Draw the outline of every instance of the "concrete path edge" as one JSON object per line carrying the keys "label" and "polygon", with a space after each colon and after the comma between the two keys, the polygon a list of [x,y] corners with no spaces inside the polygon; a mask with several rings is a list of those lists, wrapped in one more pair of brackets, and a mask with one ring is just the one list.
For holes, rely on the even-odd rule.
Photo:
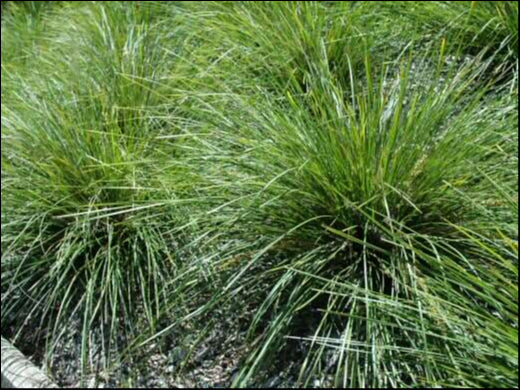
{"label": "concrete path edge", "polygon": [[17,349],[12,344],[2,337],[1,340],[1,388],[57,388],[57,386],[51,381]]}

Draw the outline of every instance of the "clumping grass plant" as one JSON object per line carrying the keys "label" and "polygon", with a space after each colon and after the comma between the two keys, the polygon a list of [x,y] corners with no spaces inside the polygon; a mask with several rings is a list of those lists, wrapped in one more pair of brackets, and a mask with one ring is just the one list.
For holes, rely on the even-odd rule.
{"label": "clumping grass plant", "polygon": [[[227,352],[212,344],[216,354],[238,354],[236,366],[225,382],[233,387],[262,386],[284,371],[293,387],[518,387],[518,97],[517,76],[518,6],[516,2],[413,2],[207,2],[178,3],[139,2],[66,2],[45,6],[8,4],[2,11],[2,326],[14,328],[17,340],[34,333],[47,343],[47,358],[56,359],[62,339],[78,337],[83,378],[91,371],[110,370],[139,356],[183,350],[169,375],[182,378],[192,366],[201,373],[195,350],[206,347],[205,335],[214,331],[225,335]],[[120,384],[133,383],[126,370],[118,370]],[[189,351],[180,346],[186,338]]]}
{"label": "clumping grass plant", "polygon": [[[194,106],[197,112],[207,112],[210,117],[202,119],[202,127],[213,122],[213,143],[207,134],[196,151],[207,162],[213,160],[215,168],[203,173],[207,179],[213,175],[215,195],[228,198],[217,210],[211,210],[208,223],[215,235],[234,241],[240,236],[239,251],[226,245],[215,272],[235,266],[236,270],[223,290],[223,300],[247,289],[255,302],[263,296],[251,324],[250,336],[256,343],[234,384],[248,386],[284,348],[297,348],[294,339],[316,344],[315,334],[344,335],[346,345],[369,345],[371,350],[394,344],[421,360],[412,364],[409,360],[384,354],[345,350],[338,362],[322,354],[302,363],[299,384],[306,385],[325,380],[320,376],[335,371],[335,385],[375,387],[408,383],[423,384],[446,380],[443,374],[426,364],[433,358],[423,351],[425,334],[418,333],[417,340],[404,339],[393,323],[381,327],[376,325],[381,314],[376,306],[355,302],[359,294],[383,294],[398,299],[414,301],[415,270],[418,253],[393,242],[417,236],[452,242],[455,248],[467,245],[454,223],[488,232],[488,227],[478,224],[484,218],[476,204],[485,205],[496,200],[494,191],[473,202],[463,201],[464,197],[498,180],[515,184],[515,162],[510,153],[515,153],[516,103],[511,96],[508,105],[496,101],[496,91],[486,88],[472,88],[489,65],[479,59],[461,68],[432,68],[426,63],[405,62],[397,71],[385,70],[380,74],[373,74],[366,59],[366,77],[359,81],[352,73],[352,90],[343,90],[333,77],[325,81],[321,79],[306,92],[296,85],[277,98],[266,92],[245,98],[236,91],[225,104],[235,108],[224,116],[214,116],[220,109],[221,99],[208,108]],[[351,294],[329,297],[326,290],[346,280],[353,287]],[[358,320],[343,321],[331,314],[345,312]],[[497,166],[509,167],[507,176]],[[508,209],[506,220],[512,218]]]}
{"label": "clumping grass plant", "polygon": [[[143,321],[153,330],[167,294],[164,288],[176,267],[178,238],[169,232],[184,218],[180,209],[175,211],[178,198],[189,184],[188,174],[177,164],[174,142],[164,136],[161,123],[162,101],[152,90],[168,68],[168,60],[161,48],[161,42],[170,39],[170,33],[153,20],[152,10],[115,3],[100,7],[94,4],[65,7],[51,20],[45,38],[38,42],[40,54],[37,59],[29,59],[23,76],[2,71],[2,80],[11,91],[2,102],[2,324],[14,319],[22,333],[26,327],[40,326],[52,350],[71,320],[79,321],[85,364],[93,328],[102,330],[109,344],[102,346],[110,353],[114,343],[125,343],[121,336],[139,333]],[[166,174],[179,185],[166,184],[159,179]],[[9,23],[9,29],[18,28]]]}

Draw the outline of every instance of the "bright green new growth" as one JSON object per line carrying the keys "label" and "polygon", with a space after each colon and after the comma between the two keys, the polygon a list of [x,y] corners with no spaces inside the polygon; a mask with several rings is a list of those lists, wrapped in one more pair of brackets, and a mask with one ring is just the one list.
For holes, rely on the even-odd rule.
{"label": "bright green new growth", "polygon": [[[67,3],[40,8],[29,4],[27,13],[18,5],[8,5],[2,16],[2,323],[16,326],[19,337],[36,325],[49,345],[49,358],[62,339],[81,333],[83,375],[94,369],[92,354],[102,350],[104,369],[144,353],[154,343],[189,324],[191,338],[213,327],[226,333],[230,324],[220,319],[242,313],[240,328],[248,334],[235,340],[241,359],[231,383],[236,387],[259,386],[285,368],[291,371],[291,387],[518,387],[518,101],[516,59],[518,4],[514,2],[377,2],[197,2],[180,4],[132,2]],[[181,375],[192,362],[189,354],[173,375]]]}

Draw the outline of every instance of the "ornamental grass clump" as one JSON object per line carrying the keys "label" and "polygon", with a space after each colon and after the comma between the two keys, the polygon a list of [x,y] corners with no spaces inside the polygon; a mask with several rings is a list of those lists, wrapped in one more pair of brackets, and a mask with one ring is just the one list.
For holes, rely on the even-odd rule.
{"label": "ornamental grass clump", "polygon": [[[411,55],[397,69],[385,66],[381,72],[372,71],[369,56],[365,60],[365,76],[359,76],[351,68],[349,89],[327,71],[308,74],[309,85],[303,91],[298,83],[278,95],[262,90],[252,97],[229,91],[227,100],[220,98],[193,109],[209,115],[201,120],[207,132],[194,151],[206,161],[205,177],[213,181],[211,197],[223,197],[222,205],[210,211],[206,226],[219,240],[237,242],[238,251],[231,245],[213,258],[216,272],[233,270],[220,294],[225,301],[244,294],[257,306],[249,330],[253,345],[234,383],[242,387],[256,382],[278,355],[291,349],[316,347],[317,337],[345,337],[339,356],[326,355],[324,343],[301,361],[300,384],[327,383],[332,373],[337,386],[388,386],[441,383],[454,379],[436,367],[436,355],[428,353],[427,327],[410,335],[399,323],[379,324],[380,308],[369,303],[373,294],[413,302],[413,324],[436,320],[416,307],[418,284],[428,282],[416,276],[419,265],[425,263],[441,249],[427,244],[431,241],[444,241],[463,252],[468,244],[455,224],[488,234],[482,205],[493,203],[511,219],[510,211],[496,201],[496,191],[476,192],[497,180],[508,183],[514,191],[515,161],[509,157],[515,152],[516,104],[514,95],[503,101],[501,87],[483,81],[494,58],[478,58],[466,65],[445,65],[442,53],[436,62]],[[351,285],[349,293],[330,295],[327,290],[339,283]],[[417,242],[426,247],[424,256],[413,248],[396,242]],[[434,339],[445,355],[445,340]],[[411,356],[400,364],[401,355]],[[348,318],[333,313],[348,313]]]}
{"label": "ornamental grass clump", "polygon": [[[36,336],[42,336],[52,349],[71,325],[80,329],[84,364],[91,346],[91,341],[98,338],[108,353],[133,334],[154,328],[168,295],[164,288],[170,279],[179,259],[177,250],[180,238],[171,233],[185,216],[176,202],[189,183],[176,159],[177,152],[175,142],[163,138],[165,130],[161,115],[164,104],[155,86],[171,65],[161,46],[171,36],[153,16],[153,9],[114,3],[101,6],[93,4],[63,6],[53,18],[43,38],[38,41],[40,56],[30,59],[20,73],[2,71],[2,82],[11,91],[2,101],[2,325],[15,324],[20,335],[28,327],[40,326]],[[167,184],[160,177],[170,177]]]}

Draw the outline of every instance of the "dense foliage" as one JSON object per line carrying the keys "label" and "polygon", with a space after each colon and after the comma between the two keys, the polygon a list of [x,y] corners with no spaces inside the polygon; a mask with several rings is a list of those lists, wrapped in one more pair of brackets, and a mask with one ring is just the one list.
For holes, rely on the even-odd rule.
{"label": "dense foliage", "polygon": [[[230,334],[240,329],[232,341],[241,351],[236,373],[228,382],[235,387],[260,386],[274,373],[289,369],[293,387],[518,387],[518,2],[452,2],[129,2],[2,2],[1,77],[1,225],[2,329],[15,329],[12,338],[46,342],[46,361],[52,361],[62,340],[73,336],[79,345],[82,376],[94,371],[117,372],[117,366],[174,336],[195,350],[210,326]],[[173,375],[181,376],[194,357],[187,352]],[[131,383],[126,374],[119,371],[118,384]]]}

